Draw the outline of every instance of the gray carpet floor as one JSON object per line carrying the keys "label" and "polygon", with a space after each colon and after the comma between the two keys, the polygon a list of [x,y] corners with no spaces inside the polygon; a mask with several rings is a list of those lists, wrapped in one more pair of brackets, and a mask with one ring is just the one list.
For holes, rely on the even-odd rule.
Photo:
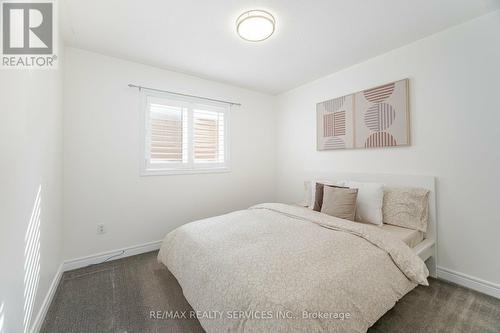
{"label": "gray carpet floor", "polygon": [[[183,296],[181,288],[172,274],[162,265],[156,262],[157,251],[143,254],[64,273],[42,328],[41,333],[76,333],[99,332],[127,333],[138,332],[142,333],[165,332],[204,332],[197,319],[150,319],[150,311],[190,311],[191,307]],[[370,333],[409,332],[487,332],[496,333],[500,332],[500,300],[440,280],[430,279],[430,287],[419,286],[404,297],[369,330]]]}

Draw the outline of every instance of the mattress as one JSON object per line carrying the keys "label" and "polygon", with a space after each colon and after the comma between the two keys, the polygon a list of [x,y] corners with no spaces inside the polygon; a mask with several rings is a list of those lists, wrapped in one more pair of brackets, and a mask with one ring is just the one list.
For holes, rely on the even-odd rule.
{"label": "mattress", "polygon": [[384,224],[380,227],[386,231],[397,237],[407,244],[411,248],[412,248],[419,244],[424,238],[424,233],[420,231],[393,225]]}

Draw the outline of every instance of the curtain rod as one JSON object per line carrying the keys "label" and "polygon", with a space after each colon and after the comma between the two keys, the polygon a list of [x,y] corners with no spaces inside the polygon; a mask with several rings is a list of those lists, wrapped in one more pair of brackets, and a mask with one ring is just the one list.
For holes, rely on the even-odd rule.
{"label": "curtain rod", "polygon": [[130,84],[128,84],[129,87],[134,88],[138,88],[139,90],[143,89],[161,92],[177,95],[186,97],[190,97],[207,100],[209,101],[223,103],[231,105],[240,106],[242,104],[233,102],[215,99],[199,96],[192,95],[163,90],[146,87],[138,85]]}

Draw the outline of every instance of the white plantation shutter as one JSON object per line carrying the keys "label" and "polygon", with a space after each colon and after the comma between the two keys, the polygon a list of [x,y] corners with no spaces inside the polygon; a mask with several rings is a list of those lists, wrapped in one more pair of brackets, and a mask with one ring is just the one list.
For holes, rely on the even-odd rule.
{"label": "white plantation shutter", "polygon": [[152,163],[165,162],[182,162],[183,158],[184,144],[186,139],[183,135],[183,109],[180,107],[175,107],[156,104],[151,104],[150,109],[150,127],[150,158]]}
{"label": "white plantation shutter", "polygon": [[194,162],[207,163],[224,163],[224,113],[219,112],[199,110],[195,109],[193,119],[194,124],[193,128],[194,134],[193,148],[194,152]]}
{"label": "white plantation shutter", "polygon": [[192,99],[180,100],[178,97],[174,99],[169,96],[160,96],[156,95],[146,95],[146,110],[145,167],[142,171],[147,174],[190,173],[190,172],[228,170],[228,107],[198,102]]}

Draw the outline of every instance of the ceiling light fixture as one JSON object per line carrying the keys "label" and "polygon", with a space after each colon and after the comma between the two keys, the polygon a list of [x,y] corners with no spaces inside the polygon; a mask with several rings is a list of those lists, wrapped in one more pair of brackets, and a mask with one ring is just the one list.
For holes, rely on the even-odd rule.
{"label": "ceiling light fixture", "polygon": [[236,30],[239,36],[243,39],[247,41],[257,42],[265,40],[270,37],[273,33],[275,29],[275,18],[269,13],[265,11],[261,10],[250,10],[240,15],[236,21]]}

